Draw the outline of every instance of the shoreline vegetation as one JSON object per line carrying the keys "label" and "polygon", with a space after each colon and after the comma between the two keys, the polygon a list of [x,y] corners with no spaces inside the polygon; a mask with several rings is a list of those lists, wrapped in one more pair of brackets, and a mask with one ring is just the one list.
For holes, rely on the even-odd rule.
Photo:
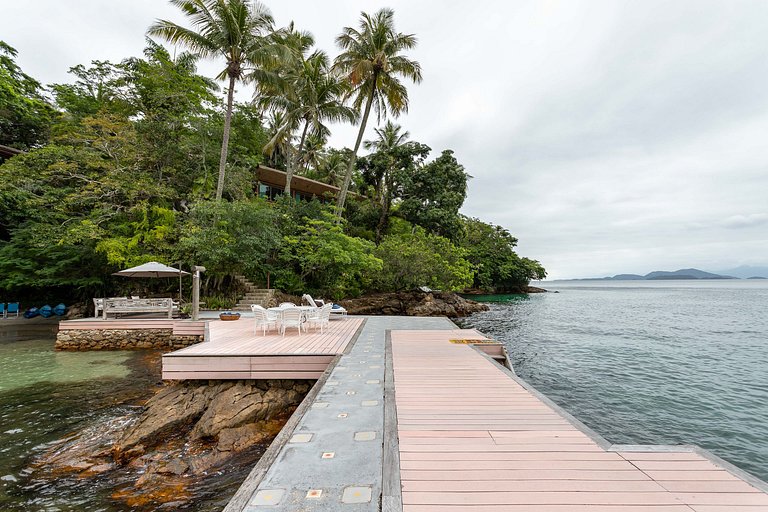
{"label": "shoreline vegetation", "polygon": [[[451,292],[478,288],[488,293],[525,291],[530,280],[547,277],[542,264],[516,254],[517,239],[505,228],[460,214],[471,176],[449,147],[434,151],[392,120],[409,109],[407,85],[421,81],[421,65],[406,54],[417,45],[416,35],[396,31],[393,10],[362,13],[356,26],[341,28],[335,59],[316,46],[311,35],[292,26],[276,27],[267,9],[239,0],[189,0],[180,17],[187,25],[160,20],[149,29],[145,53],[116,62],[96,61],[71,67],[72,83],[42,85],[16,65],[17,49],[0,41],[0,73],[4,114],[0,126],[0,145],[14,149],[0,155],[0,294],[23,303],[77,302],[86,316],[92,297],[165,295],[179,289],[174,280],[135,281],[111,276],[115,271],[153,260],[188,269],[198,264],[208,268],[202,279],[202,300],[212,309],[232,307],[243,290],[236,276],[243,275],[254,283],[296,295],[309,293],[336,301],[383,293],[398,293],[424,286]],[[333,122],[360,126],[353,148],[334,148],[327,144]],[[319,196],[296,189],[296,176],[321,182],[337,192]],[[284,172],[285,186],[266,185],[257,178],[259,165]],[[200,58],[227,63],[219,77],[205,77],[196,73]],[[234,85],[253,88],[253,101],[238,103],[231,98]],[[183,281],[184,295],[190,297],[190,281]],[[365,138],[365,127],[373,128],[373,138]]]}

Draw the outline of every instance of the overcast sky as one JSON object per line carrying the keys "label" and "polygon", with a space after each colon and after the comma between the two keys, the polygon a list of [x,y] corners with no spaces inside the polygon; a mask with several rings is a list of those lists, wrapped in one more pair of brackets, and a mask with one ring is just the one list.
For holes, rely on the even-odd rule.
{"label": "overcast sky", "polygon": [[[424,83],[410,87],[410,112],[398,120],[414,139],[431,146],[434,156],[449,147],[473,177],[463,213],[505,226],[519,239],[519,254],[540,260],[553,278],[584,277],[695,267],[713,271],[743,264],[768,265],[768,2],[760,1],[501,1],[284,1],[267,3],[281,27],[293,20],[298,28],[314,33],[319,47],[335,57],[334,39],[343,26],[356,25],[361,10],[372,12],[385,5],[395,9],[397,30],[418,35],[419,47],[409,54],[423,65]],[[156,17],[183,21],[176,8],[161,0],[0,1],[0,38],[18,49],[21,68],[44,83],[69,81],[68,67],[98,59],[119,60],[142,53],[145,30]],[[332,145],[353,145],[355,128],[335,127]],[[223,62],[202,64],[201,73],[212,76],[223,67]],[[250,90],[238,90],[239,98],[249,98]]]}

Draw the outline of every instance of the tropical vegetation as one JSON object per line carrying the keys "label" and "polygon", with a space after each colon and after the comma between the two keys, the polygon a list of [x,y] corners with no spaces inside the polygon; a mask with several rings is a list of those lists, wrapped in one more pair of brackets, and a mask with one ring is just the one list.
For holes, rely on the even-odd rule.
{"label": "tropical vegetation", "polygon": [[[236,275],[292,293],[311,292],[337,299],[380,291],[399,291],[421,286],[447,290],[514,291],[547,274],[540,264],[515,253],[516,240],[506,229],[460,214],[471,176],[449,148],[434,152],[390,119],[408,110],[408,95],[403,80],[419,83],[422,67],[404,54],[416,46],[416,36],[396,32],[393,10],[361,15],[358,29],[345,27],[337,40],[341,52],[334,60],[315,46],[312,36],[293,27],[276,28],[267,7],[242,0],[173,0],[192,27],[161,20],[150,26],[144,55],[116,62],[96,61],[71,67],[72,82],[45,86],[23,72],[16,62],[17,50],[0,41],[0,144],[24,151],[0,164],[0,290],[22,298],[58,298],[69,301],[116,294],[135,284],[111,276],[117,270],[152,260],[184,266],[205,265],[204,290],[211,304],[226,304],[237,291]],[[295,201],[288,192],[272,200],[261,197],[254,173],[260,163],[287,172],[286,190],[293,176],[303,176],[338,187],[338,196]],[[352,148],[333,148],[327,143],[334,123],[356,123],[360,126]],[[202,77],[197,70],[199,60],[219,57],[226,65],[217,77]],[[252,87],[253,101],[234,101],[236,85]],[[376,113],[375,137],[362,143],[372,110]],[[177,53],[162,45],[162,39],[187,49]],[[226,81],[226,100],[222,101],[219,82]],[[156,283],[170,289],[179,283]],[[361,146],[369,152],[358,157]]]}

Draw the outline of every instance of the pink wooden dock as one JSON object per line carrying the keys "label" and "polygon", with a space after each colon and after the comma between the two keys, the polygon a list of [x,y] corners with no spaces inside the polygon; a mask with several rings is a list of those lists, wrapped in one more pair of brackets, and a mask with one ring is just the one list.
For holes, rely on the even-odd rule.
{"label": "pink wooden dock", "polygon": [[163,355],[163,379],[179,380],[184,379],[318,379],[332,360],[344,351],[363,322],[363,318],[345,317],[332,320],[329,327],[322,332],[313,330],[300,335],[296,332],[288,331],[284,337],[271,330],[265,337],[260,330],[254,335],[252,319],[246,317],[240,320],[227,322],[214,319],[208,323],[208,341]]}
{"label": "pink wooden dock", "polygon": [[475,331],[392,331],[391,339],[403,512],[767,512],[768,495],[725,467],[725,463],[681,447],[671,451],[655,450],[651,447],[610,447],[587,435],[496,364],[469,346],[450,343],[450,339],[484,338]]}

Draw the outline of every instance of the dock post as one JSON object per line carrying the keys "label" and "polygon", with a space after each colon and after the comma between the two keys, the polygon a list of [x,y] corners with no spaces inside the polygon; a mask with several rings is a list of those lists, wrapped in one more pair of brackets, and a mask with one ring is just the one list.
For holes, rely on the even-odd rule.
{"label": "dock post", "polygon": [[207,269],[202,266],[193,266],[193,282],[192,291],[193,295],[192,300],[192,320],[199,320],[199,303],[200,281],[200,273],[205,271]]}

